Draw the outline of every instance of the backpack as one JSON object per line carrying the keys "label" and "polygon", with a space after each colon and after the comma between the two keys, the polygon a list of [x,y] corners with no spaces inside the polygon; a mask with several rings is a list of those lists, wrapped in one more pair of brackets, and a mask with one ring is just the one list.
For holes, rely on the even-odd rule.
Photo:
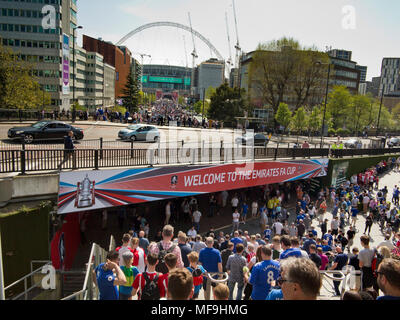
{"label": "backpack", "polygon": [[167,266],[166,266],[164,258],[167,254],[172,253],[176,246],[174,243],[168,250],[165,250],[162,246],[161,242],[159,242],[158,245],[159,250],[158,259],[158,263],[156,267],[156,271],[161,273],[164,274],[168,273],[169,271]]}
{"label": "backpack", "polygon": [[143,276],[145,280],[145,285],[142,291],[141,298],[141,300],[159,300],[160,298],[160,294],[157,281],[159,277],[157,273],[153,280],[152,279],[151,281],[146,272],[145,273],[144,271]]}
{"label": "backpack", "polygon": [[188,267],[187,269],[191,272],[193,279],[193,285],[196,286],[201,285],[203,282],[203,278],[201,269],[198,267],[195,269]]}

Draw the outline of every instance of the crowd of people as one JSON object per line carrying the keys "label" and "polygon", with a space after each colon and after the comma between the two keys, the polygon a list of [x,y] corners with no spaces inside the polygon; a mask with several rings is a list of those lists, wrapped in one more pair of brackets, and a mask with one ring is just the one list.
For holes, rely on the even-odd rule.
{"label": "crowd of people", "polygon": [[[204,299],[209,300],[212,292],[216,300],[297,300],[317,299],[321,289],[323,277],[320,271],[329,271],[337,280],[333,280],[334,295],[346,300],[400,299],[400,259],[399,206],[400,186],[396,186],[390,195],[388,187],[379,188],[379,177],[391,170],[399,171],[398,159],[388,159],[334,187],[322,189],[312,198],[307,180],[291,186],[286,184],[265,186],[257,196],[261,201],[251,201],[247,194],[234,193],[230,199],[226,191],[210,200],[211,207],[209,215],[218,213],[218,206],[232,206],[232,231],[227,233],[210,230],[205,234],[200,234],[199,225],[200,214],[195,198],[184,200],[182,209],[194,225],[185,233],[181,231],[175,236],[174,227],[169,224],[170,213],[167,203],[165,226],[155,242],[150,242],[143,231],[124,235],[122,246],[109,254],[108,261],[95,269],[96,282],[99,286],[101,299],[132,299],[137,295],[139,300],[180,299],[198,299],[203,290]],[[250,214],[260,220],[260,233],[252,234],[241,229]],[[343,271],[357,271],[352,289],[344,292],[341,276]],[[374,224],[380,228],[385,240],[372,247],[371,228]],[[357,221],[362,215],[366,219],[365,230],[357,230]],[[291,208],[290,190],[295,190],[295,208]],[[362,248],[354,247],[354,240],[359,237]]]}

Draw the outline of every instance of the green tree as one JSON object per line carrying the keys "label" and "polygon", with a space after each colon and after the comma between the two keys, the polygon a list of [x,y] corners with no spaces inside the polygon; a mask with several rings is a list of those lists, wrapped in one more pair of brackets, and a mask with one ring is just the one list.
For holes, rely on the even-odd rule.
{"label": "green tree", "polygon": [[131,113],[137,112],[140,99],[140,84],[138,80],[137,70],[131,67],[130,73],[129,73],[127,77],[127,81],[125,87],[122,91],[123,95],[122,97],[123,101],[123,106]]}
{"label": "green tree", "polygon": [[287,129],[291,121],[292,113],[289,108],[287,104],[283,103],[280,103],[277,111],[275,117],[275,121],[276,119],[277,123],[284,127],[284,132]]}
{"label": "green tree", "polygon": [[311,135],[311,139],[313,139],[314,133],[319,130],[321,129],[322,121],[321,109],[316,106],[314,106],[308,118],[308,123],[307,121],[308,129]]}
{"label": "green tree", "polygon": [[329,97],[327,106],[327,110],[331,115],[332,119],[332,123],[333,129],[337,130],[338,128],[342,128],[346,126],[346,123],[351,123],[350,119],[348,119],[349,113],[351,110],[352,97],[348,89],[344,86],[334,86],[333,91],[329,93]]}
{"label": "green tree", "polygon": [[302,106],[312,104],[311,100],[320,100],[323,96],[324,79],[326,79],[327,70],[326,66],[316,62],[326,63],[330,60],[326,53],[318,52],[316,48],[312,47],[310,48],[302,47],[299,42],[291,38],[283,38],[281,39],[259,44],[256,51],[252,54],[248,77],[249,93],[250,98],[260,98],[263,105],[270,105],[276,112],[281,102],[284,102],[289,97],[294,100],[293,104],[296,110]]}
{"label": "green tree", "polygon": [[40,109],[50,104],[50,95],[46,92],[42,91],[41,87],[33,75],[33,65],[20,60],[18,55],[13,53],[10,49],[6,49],[0,45],[0,106],[11,109]]}
{"label": "green tree", "polygon": [[368,96],[362,95],[353,95],[352,98],[349,115],[349,128],[356,134],[363,129],[365,116],[366,115],[368,114],[368,109],[370,105],[370,99]]}
{"label": "green tree", "polygon": [[211,96],[211,100],[210,105],[208,111],[208,118],[215,120],[221,121],[234,122],[236,117],[243,116],[245,109],[246,111],[245,104],[243,97],[244,95],[244,89],[234,88],[230,88],[226,82],[217,88],[215,93]]}
{"label": "green tree", "polygon": [[299,139],[299,134],[307,127],[308,119],[308,117],[304,108],[305,107],[301,107],[297,110],[296,110],[292,118],[291,119],[290,127],[296,131],[297,131],[297,143]]}

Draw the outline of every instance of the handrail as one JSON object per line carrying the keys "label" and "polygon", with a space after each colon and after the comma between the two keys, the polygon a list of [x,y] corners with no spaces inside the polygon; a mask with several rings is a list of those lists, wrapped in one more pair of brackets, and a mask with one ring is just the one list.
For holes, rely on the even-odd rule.
{"label": "handrail", "polygon": [[[223,283],[227,282],[227,281],[229,277],[228,273],[224,272],[226,273],[210,273],[207,272],[206,274],[208,278],[209,279],[213,282],[218,283]],[[212,276],[219,275],[223,274],[223,278],[221,279],[216,279],[212,278]]]}
{"label": "handrail", "polygon": [[[91,274],[93,261],[96,248],[96,244],[94,243],[93,243],[91,251],[87,265],[87,268],[84,282],[83,289],[81,290],[85,291],[84,300],[86,300],[88,287],[89,278],[91,278]],[[89,284],[92,285],[93,285],[93,283]]]}
{"label": "handrail", "polygon": [[[4,288],[4,290],[7,290],[13,286],[24,280],[29,277],[30,277],[35,274],[40,273],[43,267],[43,265],[41,268],[37,269],[36,270],[32,272],[27,275],[26,275],[13,283]],[[48,263],[46,265],[50,264],[52,263]]]}

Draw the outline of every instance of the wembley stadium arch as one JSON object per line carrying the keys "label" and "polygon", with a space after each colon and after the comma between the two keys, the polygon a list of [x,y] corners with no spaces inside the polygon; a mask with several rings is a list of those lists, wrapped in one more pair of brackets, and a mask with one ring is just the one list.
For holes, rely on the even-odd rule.
{"label": "wembley stadium arch", "polygon": [[151,28],[158,27],[172,27],[179,28],[192,33],[195,36],[208,46],[218,59],[222,61],[226,61],[220,53],[211,42],[198,32],[190,27],[186,26],[185,25],[173,22],[154,22],[152,23],[146,24],[137,28],[130,32],[120,40],[118,41],[116,45],[119,46],[121,45],[130,38],[144,30]]}

